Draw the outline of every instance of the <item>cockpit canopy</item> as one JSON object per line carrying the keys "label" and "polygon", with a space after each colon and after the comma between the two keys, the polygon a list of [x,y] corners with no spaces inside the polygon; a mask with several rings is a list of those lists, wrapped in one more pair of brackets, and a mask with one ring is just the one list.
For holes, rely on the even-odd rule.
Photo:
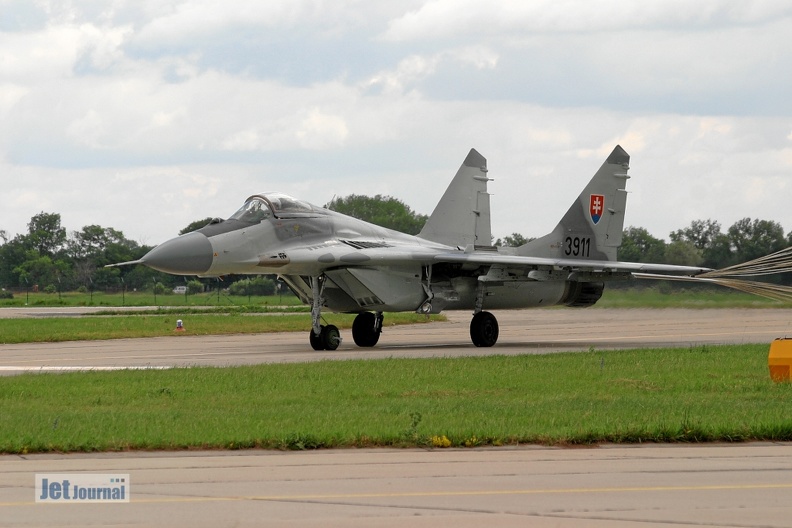
{"label": "cockpit canopy", "polygon": [[276,192],[253,195],[247,199],[242,207],[229,218],[252,224],[261,222],[273,216],[277,218],[290,218],[318,216],[319,212],[315,207],[308,203],[285,194]]}
{"label": "cockpit canopy", "polygon": [[238,220],[247,223],[259,223],[271,216],[271,211],[266,203],[260,198],[254,196],[248,199],[241,208],[236,211],[229,219]]}

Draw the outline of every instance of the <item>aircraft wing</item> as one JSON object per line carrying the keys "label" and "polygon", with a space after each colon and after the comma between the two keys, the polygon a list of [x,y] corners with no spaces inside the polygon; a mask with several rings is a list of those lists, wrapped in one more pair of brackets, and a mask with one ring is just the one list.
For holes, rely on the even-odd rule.
{"label": "aircraft wing", "polygon": [[693,276],[712,271],[711,268],[659,264],[596,260],[551,258],[497,254],[499,253],[487,254],[482,252],[468,253],[447,252],[438,254],[433,257],[436,262],[445,262],[488,266],[495,265],[515,267],[534,268],[550,267],[567,269],[574,271],[639,273],[664,273]]}
{"label": "aircraft wing", "polygon": [[[494,266],[530,269],[562,269],[570,271],[616,273],[630,274],[635,273],[668,274],[686,276],[694,276],[713,271],[709,268],[660,264],[598,260],[524,256],[503,254],[493,251],[452,251],[410,244],[402,244],[386,247],[368,247],[370,242],[352,241],[345,241],[345,243],[323,248],[320,262],[324,262],[323,268],[337,268],[367,266],[396,266],[418,261],[424,264],[455,263],[475,267],[490,267]],[[270,267],[280,264],[289,265],[315,266],[317,262],[316,250],[310,247],[293,249],[285,253],[261,256],[259,266]]]}

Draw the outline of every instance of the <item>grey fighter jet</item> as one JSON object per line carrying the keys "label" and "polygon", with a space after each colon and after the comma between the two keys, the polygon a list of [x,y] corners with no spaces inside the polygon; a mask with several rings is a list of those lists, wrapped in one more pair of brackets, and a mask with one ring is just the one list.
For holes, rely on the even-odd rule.
{"label": "grey fighter jet", "polygon": [[170,274],[212,277],[233,274],[277,274],[303,302],[311,306],[312,324],[310,343],[315,350],[335,350],[342,341],[337,326],[322,324],[321,310],[358,314],[352,328],[353,340],[361,347],[374,347],[380,338],[384,312],[410,311],[432,315],[444,310],[471,309],[470,337],[474,345],[488,348],[496,343],[499,333],[497,320],[488,310],[551,306],[588,307],[600,300],[606,282],[629,279],[635,274],[674,274],[691,277],[710,270],[705,268],[616,261],[622,238],[630,155],[617,145],[551,233],[515,248],[500,248],[491,246],[489,178],[485,158],[472,148],[419,235],[412,236],[367,223],[277,192],[254,194],[228,220],[216,220],[198,230],[162,243],[136,262]]}

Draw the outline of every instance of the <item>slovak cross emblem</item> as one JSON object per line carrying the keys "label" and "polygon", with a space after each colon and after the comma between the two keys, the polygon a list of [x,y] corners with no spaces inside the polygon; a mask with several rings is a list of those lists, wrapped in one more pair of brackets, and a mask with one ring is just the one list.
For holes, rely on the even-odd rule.
{"label": "slovak cross emblem", "polygon": [[604,195],[596,194],[592,194],[590,197],[590,215],[592,222],[596,225],[601,220],[604,207],[604,203],[605,199]]}

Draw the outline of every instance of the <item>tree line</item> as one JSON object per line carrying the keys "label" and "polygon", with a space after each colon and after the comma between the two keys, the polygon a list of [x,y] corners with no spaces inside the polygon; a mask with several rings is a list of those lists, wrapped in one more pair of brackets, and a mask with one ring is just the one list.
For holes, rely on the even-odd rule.
{"label": "tree line", "polygon": [[[103,290],[124,289],[131,290],[150,290],[158,284],[160,289],[186,283],[185,279],[155,271],[143,266],[104,268],[108,264],[137,260],[153,248],[125,238],[122,232],[110,227],[90,225],[69,233],[62,225],[60,214],[41,212],[30,219],[27,232],[10,238],[6,231],[0,231],[0,286],[4,289],[38,289],[44,291]],[[624,230],[623,242],[618,254],[620,261],[647,262],[720,268],[743,262],[792,246],[792,233],[786,234],[779,223],[767,220],[744,218],[724,230],[719,222],[710,219],[693,221],[689,226],[669,233],[669,242],[651,235],[645,228],[631,226]],[[417,214],[399,199],[378,195],[374,197],[351,195],[329,202],[326,207],[382,226],[411,234],[418,234],[428,216]],[[523,244],[530,240],[518,232],[492,242],[497,246],[514,246]],[[180,235],[200,228],[213,219],[206,218],[193,222],[181,230]],[[229,277],[227,286],[245,277]]]}
{"label": "tree line", "polygon": [[792,232],[785,235],[783,227],[777,222],[759,219],[743,218],[724,231],[720,223],[711,219],[703,220],[695,220],[687,227],[669,233],[669,242],[654,237],[645,229],[638,227],[630,227],[625,230],[622,245],[619,250],[619,260],[638,262],[655,262],[659,263],[708,267],[717,269],[752,260],[783,249],[792,245]]}
{"label": "tree line", "polygon": [[96,225],[85,226],[80,230],[69,233],[61,224],[61,214],[42,212],[33,216],[27,226],[29,230],[10,239],[4,232],[3,243],[0,247],[0,286],[6,289],[23,289],[47,291],[100,290],[118,289],[124,287],[130,290],[152,288],[156,282],[169,285],[184,281],[142,266],[131,266],[127,268],[104,268],[109,264],[139,259],[152,248],[127,239],[122,232],[113,228]]}

